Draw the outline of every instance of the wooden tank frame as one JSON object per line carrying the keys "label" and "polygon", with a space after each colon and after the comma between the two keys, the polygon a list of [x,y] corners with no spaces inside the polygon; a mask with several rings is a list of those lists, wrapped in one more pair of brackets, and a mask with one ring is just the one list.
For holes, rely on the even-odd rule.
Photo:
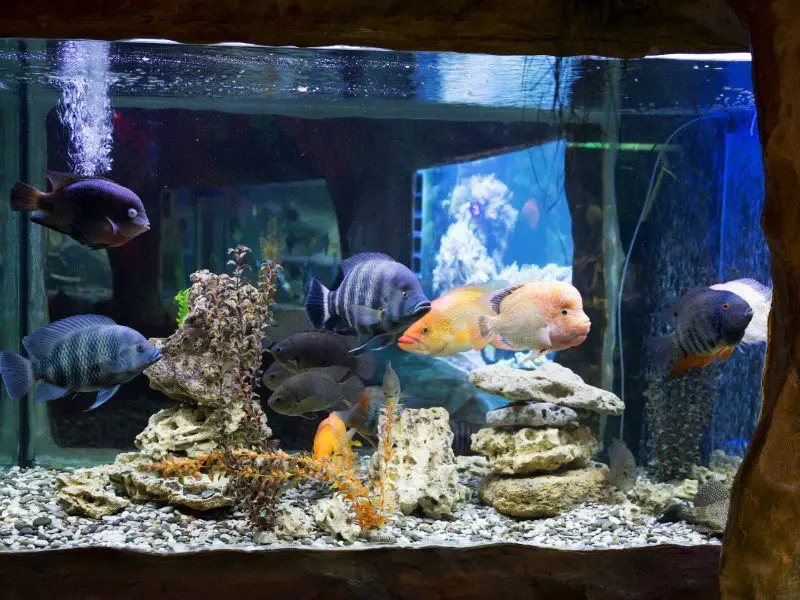
{"label": "wooden tank frame", "polygon": [[[318,46],[340,44],[408,50],[435,50],[505,54],[600,55],[625,58],[654,53],[752,51],[758,119],[766,179],[766,195],[762,223],[771,254],[774,288],[760,422],[735,483],[727,533],[721,556],[718,595],[725,599],[800,599],[800,304],[800,31],[800,3],[796,0],[382,0],[242,0],[238,2],[174,0],[111,1],[107,0],[8,0],[0,13],[0,37],[121,39],[151,37],[194,43],[236,41],[272,45]],[[352,552],[275,551],[245,554],[225,551],[159,558],[106,549],[0,554],[0,588],[5,598],[61,598],[140,597],[215,597],[232,591],[242,597],[331,597],[337,598],[418,597],[498,598],[716,598],[716,550],[661,547],[620,551],[571,552],[501,546],[475,549],[380,549]],[[319,569],[317,593],[301,585],[275,585],[276,573],[282,569],[300,583],[315,564]],[[442,578],[450,567],[474,577]],[[208,585],[170,584],[196,576]],[[211,577],[200,577],[204,570],[215,569]],[[570,581],[558,587],[552,581]]]}

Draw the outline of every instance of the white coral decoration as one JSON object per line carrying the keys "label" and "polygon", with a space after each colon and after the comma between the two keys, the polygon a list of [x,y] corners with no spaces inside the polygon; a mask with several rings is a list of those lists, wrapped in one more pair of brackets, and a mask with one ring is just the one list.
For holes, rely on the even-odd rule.
{"label": "white coral decoration", "polygon": [[502,268],[497,275],[498,280],[511,284],[530,281],[559,281],[572,282],[572,266],[561,266],[554,263],[549,263],[543,267],[535,265],[523,265],[519,267],[515,260],[512,264]]}
{"label": "white coral decoration", "polygon": [[440,248],[436,258],[436,266],[433,272],[433,283],[434,289],[437,293],[465,283],[481,283],[493,280],[497,272],[495,261],[489,256],[485,246],[476,236],[469,224],[463,221],[458,221],[450,225],[445,235],[441,239]]}

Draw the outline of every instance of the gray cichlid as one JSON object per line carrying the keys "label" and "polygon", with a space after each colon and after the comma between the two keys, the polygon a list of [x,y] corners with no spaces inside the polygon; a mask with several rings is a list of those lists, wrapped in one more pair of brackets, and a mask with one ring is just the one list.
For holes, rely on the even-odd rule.
{"label": "gray cichlid", "polygon": [[745,331],[753,317],[752,308],[742,297],[728,290],[717,290],[706,287],[700,287],[689,291],[680,300],[674,309],[661,313],[662,318],[675,329],[668,335],[651,339],[648,343],[656,368],[663,368],[677,359],[668,376],[673,377],[689,369],[704,367],[718,358],[724,361],[728,359],[737,345],[742,341]]}
{"label": "gray cichlid", "polygon": [[382,386],[384,396],[387,402],[399,403],[401,395],[401,387],[399,378],[391,365],[391,362],[387,362]]}
{"label": "gray cichlid", "polygon": [[344,336],[328,331],[308,331],[293,334],[271,347],[270,351],[275,360],[289,371],[296,372],[311,368],[318,368],[334,366],[344,366],[351,370],[363,379],[370,379],[375,373],[375,359],[373,355],[367,354],[354,356],[349,353],[357,344],[356,339],[352,336]]}
{"label": "gray cichlid", "polygon": [[628,491],[634,487],[637,477],[635,458],[624,442],[618,439],[614,438],[609,451],[609,470],[608,479],[610,483],[622,491]]}
{"label": "gray cichlid", "polygon": [[283,382],[294,374],[285,368],[278,362],[273,362],[262,375],[262,381],[265,386],[272,391],[275,391]]}
{"label": "gray cichlid", "polygon": [[16,183],[11,190],[11,208],[15,211],[32,211],[31,221],[71,237],[81,244],[96,249],[121,246],[140,234],[149,230],[150,226],[142,201],[133,191],[107,179],[47,171],[46,175],[53,188],[52,192],[43,192],[23,182]]}
{"label": "gray cichlid", "polygon": [[300,416],[325,410],[343,403],[350,405],[358,403],[364,390],[362,383],[347,367],[333,367],[310,369],[293,375],[287,379],[273,392],[268,401],[270,408],[280,414],[291,416]]}
{"label": "gray cichlid", "polygon": [[87,392],[98,391],[97,400],[88,410],[96,408],[111,398],[122,384],[132,379],[161,358],[161,352],[137,331],[117,324],[108,317],[93,315],[82,315],[59,320],[25,337],[22,342],[31,359],[9,352],[0,352],[0,373],[10,396],[17,400],[27,394],[36,381],[40,381],[34,398],[41,402],[57,399],[71,392]]}
{"label": "gray cichlid", "polygon": [[753,279],[744,278],[710,286],[713,290],[727,290],[739,296],[749,304],[753,312],[753,316],[745,331],[741,343],[746,344],[766,343],[768,335],[768,318],[771,307],[772,289]]}
{"label": "gray cichlid", "polygon": [[354,333],[366,341],[349,352],[354,355],[369,350],[381,349],[392,343],[397,335],[431,309],[431,303],[425,295],[418,279],[409,269],[386,255],[378,253],[363,253],[349,258],[341,262],[343,278],[338,288],[330,291],[316,279],[312,280],[306,300],[306,310],[310,322],[316,329],[327,328],[342,333]]}
{"label": "gray cichlid", "polygon": [[483,426],[450,417],[449,424],[454,436],[452,446],[455,455],[460,456],[475,455],[471,448],[472,440],[472,435],[478,432]]}

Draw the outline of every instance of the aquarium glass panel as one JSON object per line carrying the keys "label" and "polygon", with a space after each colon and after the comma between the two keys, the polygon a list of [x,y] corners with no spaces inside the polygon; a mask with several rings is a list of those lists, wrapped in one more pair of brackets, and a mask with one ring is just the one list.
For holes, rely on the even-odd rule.
{"label": "aquarium glass panel", "polygon": [[[690,500],[724,502],[758,420],[771,291],[769,252],[760,227],[764,181],[748,56],[654,57],[623,61],[600,57],[494,56],[347,48],[274,48],[229,44],[198,46],[154,41],[2,40],[0,44],[0,368],[0,466],[22,466],[2,476],[0,490],[33,488],[44,516],[94,545],[120,545],[165,552],[282,542],[320,547],[400,542],[468,544],[511,541],[580,549],[668,543],[719,544],[725,513],[704,522]],[[0,548],[53,547],[54,536],[33,529],[34,510],[12,493],[0,493]],[[157,536],[138,525],[152,518],[171,519]]]}

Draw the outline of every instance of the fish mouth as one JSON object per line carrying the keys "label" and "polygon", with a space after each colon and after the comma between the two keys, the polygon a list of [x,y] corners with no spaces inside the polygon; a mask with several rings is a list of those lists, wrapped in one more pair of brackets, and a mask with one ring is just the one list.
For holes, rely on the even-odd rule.
{"label": "fish mouth", "polygon": [[400,336],[397,342],[398,346],[417,344],[420,344],[420,339],[414,336],[408,334],[404,334]]}
{"label": "fish mouth", "polygon": [[410,316],[417,317],[423,316],[428,313],[431,309],[431,302],[426,300],[420,302],[413,307],[411,311]]}
{"label": "fish mouth", "polygon": [[148,364],[151,365],[159,361],[163,356],[163,355],[160,350],[156,348],[150,355],[148,358]]}

